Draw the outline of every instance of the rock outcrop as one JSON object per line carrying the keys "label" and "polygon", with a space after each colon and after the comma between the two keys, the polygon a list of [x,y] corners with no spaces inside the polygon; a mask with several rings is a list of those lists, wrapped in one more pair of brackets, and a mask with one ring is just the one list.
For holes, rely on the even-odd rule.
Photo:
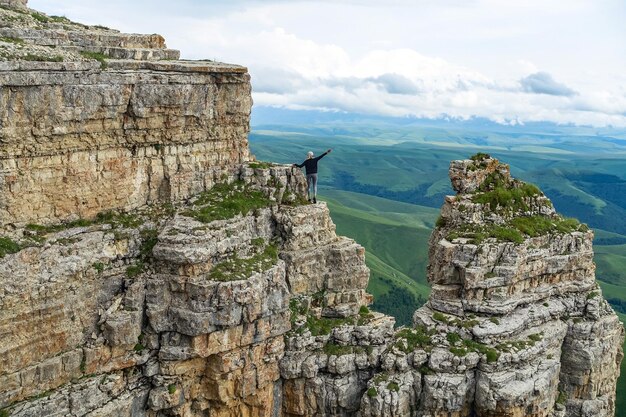
{"label": "rock outcrop", "polygon": [[227,169],[248,159],[247,137],[251,105],[250,80],[246,68],[209,61],[179,61],[179,51],[166,49],[164,39],[159,35],[124,34],[101,26],[85,26],[57,16],[50,16],[14,5],[25,5],[25,1],[4,1],[0,7],[0,148],[0,224],[24,225],[29,222],[44,224],[92,217],[102,211],[114,209],[126,210],[157,202],[180,201],[211,187]]}
{"label": "rock outcrop", "polygon": [[[371,300],[364,291],[368,281],[363,248],[351,240],[336,236],[325,204],[301,205],[297,196],[304,195],[304,177],[287,166],[256,168],[254,163],[240,167],[226,182],[176,208],[153,206],[128,214],[107,214],[82,227],[41,227],[31,230],[42,242],[0,259],[2,298],[0,333],[4,335],[0,357],[0,404],[8,407],[11,416],[185,415],[190,416],[281,415],[283,401],[280,365],[285,355],[285,338],[296,316],[294,300],[324,305],[318,310],[319,321],[348,322]],[[231,204],[254,202],[249,212],[229,214]],[[393,320],[386,319],[385,326],[371,331],[392,332]],[[315,282],[304,285],[315,269]]]}
{"label": "rock outcrop", "polygon": [[507,166],[485,155],[452,163],[450,174],[457,196],[447,198],[430,243],[429,279],[433,288],[429,302],[415,313],[413,328],[394,329],[394,318],[369,310],[368,277],[363,248],[351,239],[337,236],[326,204],[306,204],[304,176],[293,167],[252,161],[246,142],[251,101],[249,77],[244,67],[211,62],[180,61],[159,35],[129,35],[101,27],[89,27],[27,9],[25,1],[0,0],[0,231],[0,416],[25,417],[64,416],[212,416],[607,416],[612,415],[624,330],[595,283],[591,231],[576,221],[559,218],[548,200],[537,188],[511,178]]}
{"label": "rock outcrop", "polygon": [[422,335],[422,346],[407,355],[414,369],[388,375],[397,383],[390,389],[371,381],[368,385],[379,393],[363,399],[362,415],[375,416],[613,416],[615,409],[615,388],[622,356],[623,326],[602,295],[595,279],[592,246],[593,232],[573,219],[565,219],[557,215],[550,201],[536,187],[511,178],[508,166],[483,154],[478,154],[470,160],[453,161],[450,167],[450,178],[457,195],[447,197],[430,242],[428,278],[433,290],[428,303],[413,314],[415,325]]}

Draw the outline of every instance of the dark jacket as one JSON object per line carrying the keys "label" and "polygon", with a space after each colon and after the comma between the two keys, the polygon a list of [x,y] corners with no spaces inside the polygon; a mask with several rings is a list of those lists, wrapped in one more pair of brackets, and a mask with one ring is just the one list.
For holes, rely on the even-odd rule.
{"label": "dark jacket", "polygon": [[300,168],[305,167],[307,175],[314,174],[318,173],[318,161],[325,156],[328,152],[324,152],[324,153],[317,157],[305,160],[302,164],[295,164]]}

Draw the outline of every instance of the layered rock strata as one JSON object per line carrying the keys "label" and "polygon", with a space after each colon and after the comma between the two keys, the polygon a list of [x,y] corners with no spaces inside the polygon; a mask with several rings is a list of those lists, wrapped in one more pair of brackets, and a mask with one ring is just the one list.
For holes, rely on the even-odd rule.
{"label": "layered rock strata", "polygon": [[[365,292],[367,277],[363,248],[347,238],[336,237],[326,205],[299,205],[305,184],[303,176],[290,167],[254,168],[246,166],[231,172],[227,183],[176,208],[152,207],[131,214],[109,215],[88,226],[64,230],[37,228],[40,244],[6,256],[0,262],[2,297],[0,328],[3,340],[0,356],[0,404],[13,416],[185,415],[190,416],[279,415],[290,394],[283,396],[280,365],[285,355],[285,334],[291,330],[294,313],[290,300],[316,300],[325,306],[317,312],[321,320],[350,321],[370,299]],[[261,202],[252,211],[231,217],[206,220],[207,210],[225,209],[241,195]],[[315,283],[305,288],[300,284],[310,276],[313,261],[299,252],[313,253],[320,265]],[[383,327],[374,326],[371,332],[391,332],[394,323],[387,318]],[[222,206],[202,205],[212,196],[222,202]],[[336,318],[323,319],[322,313]]]}
{"label": "layered rock strata", "polygon": [[613,416],[615,411],[615,387],[623,354],[621,348],[624,337],[624,329],[618,318],[603,297],[595,279],[592,246],[593,232],[573,219],[565,219],[556,214],[552,204],[536,187],[511,178],[508,166],[479,153],[472,160],[454,161],[449,168],[452,184],[458,195],[447,197],[430,242],[428,278],[432,286],[430,300],[414,314],[415,327],[422,333],[421,346],[413,351],[413,369],[393,373],[386,379],[395,378],[395,385],[368,382],[375,395],[363,396],[362,415],[375,416]]}
{"label": "layered rock strata", "polygon": [[182,200],[211,187],[227,169],[248,159],[247,137],[251,104],[249,75],[244,67],[208,61],[179,61],[179,51],[167,50],[162,36],[126,34],[99,26],[87,26],[4,2],[0,12],[0,87],[0,223],[21,226],[29,222],[44,224],[92,217],[104,210],[137,208],[149,203]]}
{"label": "layered rock strata", "polygon": [[369,310],[368,277],[363,247],[337,234],[325,204],[306,204],[304,175],[290,167],[250,161],[247,137],[251,97],[246,68],[221,63],[180,61],[158,35],[128,35],[104,27],[86,26],[26,9],[26,1],[0,0],[0,281],[0,416],[157,416],[609,416],[614,412],[615,386],[622,354],[623,327],[602,297],[594,277],[592,232],[578,222],[561,218],[538,188],[512,179],[507,166],[485,155],[451,163],[450,176],[457,195],[447,198],[430,243],[429,279],[433,288],[429,302],[415,313],[413,328],[394,329],[393,318]]}

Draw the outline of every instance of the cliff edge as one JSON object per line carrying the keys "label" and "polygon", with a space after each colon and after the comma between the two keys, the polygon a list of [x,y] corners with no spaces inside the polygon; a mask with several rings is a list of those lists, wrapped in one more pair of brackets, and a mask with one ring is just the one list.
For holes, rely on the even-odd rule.
{"label": "cliff edge", "polygon": [[209,188],[231,167],[249,159],[247,138],[251,105],[250,78],[245,67],[210,61],[179,61],[179,52],[166,48],[164,39],[159,35],[126,34],[101,26],[86,26],[58,16],[51,16],[26,8],[26,0],[4,1],[0,2],[0,192],[0,224],[20,227],[29,223],[50,224],[92,217],[100,212],[114,209],[129,210],[151,203],[180,201]]}
{"label": "cliff edge", "polygon": [[302,173],[289,166],[253,161],[247,143],[251,102],[249,75],[244,67],[208,61],[181,61],[159,35],[124,34],[101,26],[87,26],[27,9],[26,0],[4,0],[0,2],[0,359],[0,417],[113,416],[151,417],[181,416],[609,416],[614,413],[615,387],[622,355],[623,327],[602,296],[594,277],[592,232],[574,220],[561,218],[538,188],[511,178],[508,167],[485,154],[451,164],[450,176],[457,195],[447,198],[430,242],[429,280],[433,288],[429,302],[414,314],[414,327],[394,329],[394,319],[367,309],[372,300],[366,292],[369,275],[362,246],[337,234],[325,204],[307,204],[304,198],[306,183]]}

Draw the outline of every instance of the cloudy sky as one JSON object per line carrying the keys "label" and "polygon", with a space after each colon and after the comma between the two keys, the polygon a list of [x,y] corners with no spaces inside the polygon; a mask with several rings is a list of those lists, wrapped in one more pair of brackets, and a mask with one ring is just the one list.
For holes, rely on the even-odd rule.
{"label": "cloudy sky", "polygon": [[251,70],[256,105],[282,106],[295,109],[324,109],[397,116],[439,117],[443,115],[465,118],[479,116],[505,123],[537,121],[626,127],[626,0],[337,0],[315,1],[283,0],[106,0],[29,0],[29,6],[49,14],[62,15],[86,23],[101,24],[130,32],[160,33],[165,36],[169,47],[181,50],[184,58],[213,59],[245,65]]}

